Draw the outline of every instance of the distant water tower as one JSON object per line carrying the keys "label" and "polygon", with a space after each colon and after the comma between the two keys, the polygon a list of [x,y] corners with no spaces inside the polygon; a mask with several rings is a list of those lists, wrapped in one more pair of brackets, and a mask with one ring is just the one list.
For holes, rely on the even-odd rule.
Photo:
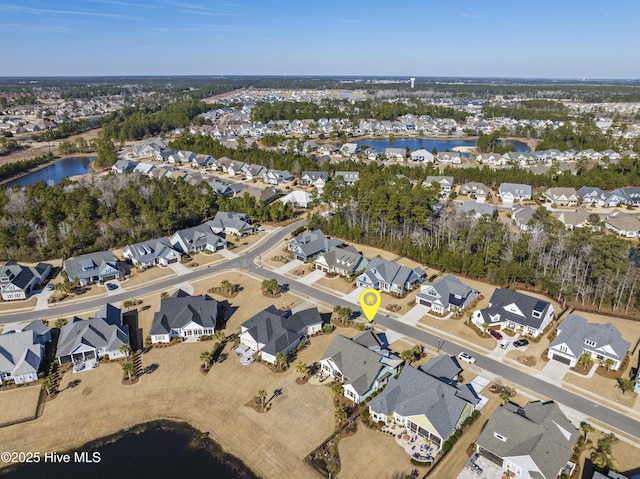
{"label": "distant water tower", "polygon": [[415,82],[415,78],[410,78],[411,87],[413,90]]}

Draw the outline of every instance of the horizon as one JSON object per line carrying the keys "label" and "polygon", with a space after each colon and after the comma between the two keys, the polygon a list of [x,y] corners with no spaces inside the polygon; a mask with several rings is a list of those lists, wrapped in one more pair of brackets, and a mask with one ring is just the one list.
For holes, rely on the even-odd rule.
{"label": "horizon", "polygon": [[630,0],[617,1],[615,8],[597,0],[554,2],[547,0],[526,4],[495,0],[488,5],[462,0],[453,5],[409,0],[392,9],[381,0],[342,2],[329,0],[323,4],[290,4],[281,0],[241,0],[231,3],[194,0],[61,0],[54,5],[44,0],[33,0],[29,6],[8,4],[0,0],[0,39],[6,46],[0,77],[79,77],[246,76],[472,78],[587,80],[640,80],[640,53],[631,46],[640,44],[640,33],[634,22],[640,15],[640,5]]}

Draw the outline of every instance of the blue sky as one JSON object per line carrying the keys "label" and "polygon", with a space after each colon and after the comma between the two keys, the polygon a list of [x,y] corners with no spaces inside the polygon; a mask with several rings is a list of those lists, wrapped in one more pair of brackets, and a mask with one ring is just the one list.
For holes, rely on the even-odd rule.
{"label": "blue sky", "polygon": [[0,0],[0,76],[138,75],[354,75],[593,78],[640,78],[640,4],[637,0],[597,1],[591,0],[513,1],[353,0],[251,0]]}

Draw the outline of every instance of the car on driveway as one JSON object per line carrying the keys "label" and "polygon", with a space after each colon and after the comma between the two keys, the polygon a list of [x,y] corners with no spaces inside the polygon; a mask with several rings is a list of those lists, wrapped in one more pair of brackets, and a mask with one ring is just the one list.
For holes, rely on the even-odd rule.
{"label": "car on driveway", "polygon": [[465,352],[460,352],[457,357],[459,360],[467,362],[471,364],[475,364],[476,360],[474,357]]}
{"label": "car on driveway", "polygon": [[500,332],[493,330],[491,332],[490,330],[490,335],[496,339],[497,340],[502,340],[502,335]]}
{"label": "car on driveway", "polygon": [[113,283],[107,283],[106,286],[109,291],[114,290],[118,288],[118,285]]}
{"label": "car on driveway", "polygon": [[48,291],[50,291],[54,289],[54,285],[52,283],[48,283],[45,288]]}
{"label": "car on driveway", "polygon": [[513,344],[514,347],[524,347],[529,345],[529,341],[526,339],[521,339],[514,341]]}

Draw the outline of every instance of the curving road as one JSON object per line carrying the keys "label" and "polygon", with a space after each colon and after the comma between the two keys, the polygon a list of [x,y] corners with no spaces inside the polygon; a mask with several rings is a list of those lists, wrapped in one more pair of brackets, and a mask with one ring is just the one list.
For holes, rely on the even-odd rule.
{"label": "curving road", "polygon": [[[464,350],[473,354],[477,360],[477,366],[508,381],[534,391],[543,396],[575,409],[587,417],[591,417],[636,437],[640,437],[640,422],[623,414],[508,365],[471,351],[449,339],[445,340],[428,332],[380,314],[375,317],[376,323],[398,333],[451,355],[455,355]],[[281,284],[288,284],[290,289],[328,304],[345,306],[353,308],[353,304],[330,294],[258,266],[254,263],[254,259],[270,250],[295,229],[304,224],[306,220],[301,220],[277,231],[247,254],[209,267],[192,271],[177,278],[179,282],[196,280],[221,271],[233,269],[240,269],[268,279],[275,278]],[[174,277],[128,291],[106,297],[93,299],[80,303],[51,307],[46,311],[26,312],[0,315],[0,323],[23,321],[41,317],[63,317],[98,308],[106,302],[117,302],[147,295],[175,286],[176,278]]]}

